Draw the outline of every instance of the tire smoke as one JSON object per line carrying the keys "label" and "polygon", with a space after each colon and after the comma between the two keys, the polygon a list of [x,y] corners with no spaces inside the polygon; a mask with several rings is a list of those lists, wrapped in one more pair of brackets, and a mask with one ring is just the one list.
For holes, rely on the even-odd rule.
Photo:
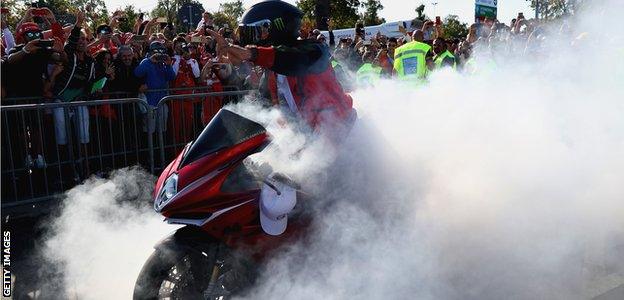
{"label": "tire smoke", "polygon": [[[622,81],[624,42],[615,21],[622,5],[613,1],[595,5],[574,20],[568,32],[559,32],[559,27],[548,28],[552,34],[526,50],[529,55],[511,57],[500,48],[482,46],[476,54],[484,67],[470,77],[447,70],[432,74],[427,85],[414,89],[390,81],[353,93],[360,120],[335,162],[326,169],[329,179],[325,181],[312,236],[304,242],[289,246],[267,265],[260,284],[247,297],[252,299],[590,299],[620,286],[619,293],[624,289],[624,154],[624,85]],[[310,155],[324,159],[326,152],[321,149]]]}
{"label": "tire smoke", "polygon": [[[373,88],[356,91],[353,95],[360,119],[338,152],[323,141],[271,123],[280,113],[258,109],[257,105],[242,104],[233,109],[266,125],[277,146],[255,160],[269,162],[275,170],[286,172],[318,195],[312,234],[304,241],[289,245],[268,262],[257,285],[246,297],[254,299],[589,299],[624,283],[624,113],[623,33],[617,31],[621,3],[613,1],[597,5],[571,23],[572,32],[543,41],[541,55],[497,59],[496,68],[468,76],[449,71],[433,73],[427,85],[414,89],[387,80]],[[68,192],[63,210],[54,221],[44,249],[48,264],[63,270],[62,287],[71,299],[129,299],[139,270],[157,241],[176,228],[165,224],[152,209],[149,196],[155,179],[136,169],[122,169],[111,175],[110,179],[92,179]],[[134,205],[120,199],[138,199]],[[486,60],[488,49],[481,49]]]}
{"label": "tire smoke", "polygon": [[[63,207],[59,215],[51,221],[48,237],[45,241],[41,253],[45,260],[42,266],[43,271],[50,272],[49,268],[55,268],[58,277],[48,279],[47,287],[62,293],[47,297],[62,299],[126,299],[131,298],[136,279],[143,264],[151,253],[154,245],[177,227],[163,223],[163,218],[152,209],[151,194],[155,180],[153,176],[137,168],[127,168],[114,171],[108,179],[92,178],[68,192],[63,202]],[[49,289],[43,288],[41,292],[46,293]]]}

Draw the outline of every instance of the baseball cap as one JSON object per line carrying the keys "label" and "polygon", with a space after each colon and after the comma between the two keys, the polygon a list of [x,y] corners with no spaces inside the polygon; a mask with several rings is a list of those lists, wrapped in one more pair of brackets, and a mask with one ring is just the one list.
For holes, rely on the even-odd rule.
{"label": "baseball cap", "polygon": [[277,189],[279,193],[265,182],[262,186],[260,200],[260,221],[262,229],[268,234],[273,235],[280,235],[286,230],[287,226],[288,213],[293,210],[296,204],[296,190],[292,187],[286,184],[269,178],[267,181]]}

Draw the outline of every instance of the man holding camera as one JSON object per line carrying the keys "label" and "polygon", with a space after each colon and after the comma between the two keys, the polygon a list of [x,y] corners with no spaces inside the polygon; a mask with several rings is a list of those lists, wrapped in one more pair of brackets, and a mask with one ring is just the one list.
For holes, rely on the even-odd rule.
{"label": "man holding camera", "polygon": [[97,35],[97,39],[92,43],[88,45],[89,51],[92,55],[102,49],[108,49],[114,57],[116,55],[118,50],[117,43],[115,43],[113,39],[112,28],[111,26],[104,24],[97,27],[96,31]]}
{"label": "man holding camera", "polygon": [[7,80],[7,88],[8,96],[26,97],[31,96],[41,96],[44,92],[44,84],[49,78],[47,70],[48,64],[52,62],[54,53],[63,51],[62,44],[53,40],[43,40],[43,32],[37,24],[32,22],[24,22],[18,28],[16,34],[16,42],[21,43],[10,50],[7,67],[12,75]]}

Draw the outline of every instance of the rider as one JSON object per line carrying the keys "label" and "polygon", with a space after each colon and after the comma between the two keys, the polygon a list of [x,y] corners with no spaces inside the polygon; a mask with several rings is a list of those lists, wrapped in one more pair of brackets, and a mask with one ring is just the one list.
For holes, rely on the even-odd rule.
{"label": "rider", "polygon": [[[345,93],[336,76],[332,67],[330,50],[327,44],[313,40],[306,39],[298,40],[303,14],[297,7],[279,0],[266,0],[251,6],[244,14],[239,28],[240,42],[244,47],[229,44],[214,31],[205,30],[217,40],[219,55],[227,55],[232,63],[238,64],[244,61],[250,61],[266,70],[262,86],[266,95],[270,95],[274,104],[283,106],[293,115],[300,117],[312,128],[325,134],[334,144],[338,144],[347,132],[356,117],[351,97]],[[263,230],[270,235],[281,235],[287,228],[287,214],[295,207],[296,199],[293,187],[270,175],[263,186],[260,202],[260,219]]]}
{"label": "rider", "polygon": [[333,131],[351,123],[355,117],[351,97],[345,93],[331,66],[331,54],[327,44],[308,39],[298,40],[303,13],[295,6],[279,0],[266,0],[258,3],[250,7],[243,16],[242,23],[239,27],[240,42],[246,48],[227,44],[223,38],[217,36],[215,32],[209,32],[218,40],[218,50],[222,56],[225,52],[233,63],[248,60],[266,69],[262,87],[272,99],[274,104],[283,104],[292,114],[302,117],[312,128]]}

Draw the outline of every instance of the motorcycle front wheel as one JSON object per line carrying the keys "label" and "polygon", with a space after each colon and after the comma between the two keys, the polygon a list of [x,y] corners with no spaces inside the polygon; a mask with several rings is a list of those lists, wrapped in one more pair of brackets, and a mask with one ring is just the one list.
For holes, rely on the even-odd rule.
{"label": "motorcycle front wheel", "polygon": [[252,284],[244,270],[225,246],[217,244],[212,244],[202,249],[193,249],[183,248],[172,250],[156,249],[145,263],[135,285],[133,300],[155,299],[229,299],[235,295],[241,295],[242,291]]}

